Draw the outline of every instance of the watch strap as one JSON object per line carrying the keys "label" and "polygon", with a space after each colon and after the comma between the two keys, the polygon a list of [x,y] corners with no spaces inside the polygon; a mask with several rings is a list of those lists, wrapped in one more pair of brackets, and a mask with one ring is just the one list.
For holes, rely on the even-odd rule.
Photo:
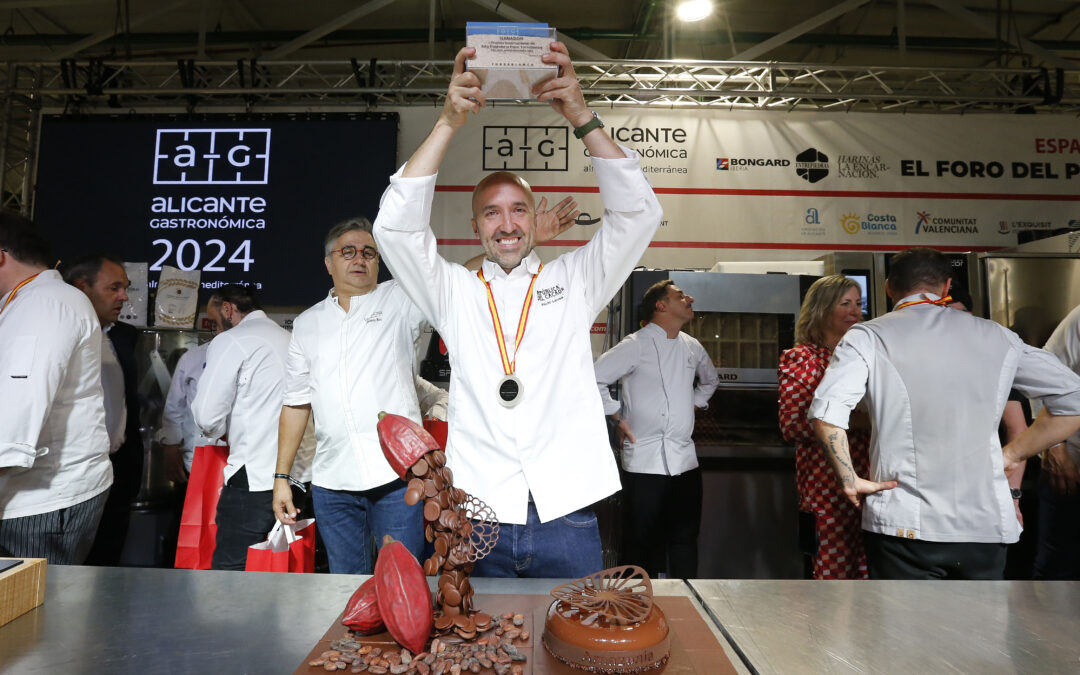
{"label": "watch strap", "polygon": [[576,138],[581,139],[595,128],[603,128],[604,124],[595,111],[592,111],[593,118],[582,126],[575,128],[573,133]]}

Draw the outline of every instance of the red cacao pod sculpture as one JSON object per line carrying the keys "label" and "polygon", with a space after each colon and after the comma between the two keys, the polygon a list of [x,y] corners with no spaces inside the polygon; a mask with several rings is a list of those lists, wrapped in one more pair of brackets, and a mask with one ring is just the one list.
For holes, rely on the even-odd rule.
{"label": "red cacao pod sculpture", "polygon": [[383,453],[390,465],[400,478],[404,479],[407,470],[429,451],[441,448],[433,437],[419,425],[402,416],[380,412],[377,430]]}
{"label": "red cacao pod sculpture", "polygon": [[376,591],[375,578],[373,577],[366,581],[353,593],[346,606],[342,622],[346,626],[352,630],[364,635],[373,634],[384,630],[384,625],[378,608]]}
{"label": "red cacao pod sculpture", "polygon": [[415,654],[422,652],[433,625],[433,612],[432,597],[423,571],[418,561],[403,544],[387,536],[377,558],[374,570],[374,577],[379,612],[392,638]]}

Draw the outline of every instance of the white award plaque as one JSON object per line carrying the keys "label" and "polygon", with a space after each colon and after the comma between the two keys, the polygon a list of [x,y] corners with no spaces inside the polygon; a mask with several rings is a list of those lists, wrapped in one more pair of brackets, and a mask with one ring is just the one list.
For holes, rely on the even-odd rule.
{"label": "white award plaque", "polygon": [[512,100],[535,99],[531,91],[534,86],[557,76],[557,66],[543,63],[541,56],[550,51],[550,43],[556,39],[556,30],[544,24],[526,23],[506,23],[468,22],[466,30],[466,45],[476,49],[475,57],[466,61],[467,69],[478,76],[483,92],[489,100]]}

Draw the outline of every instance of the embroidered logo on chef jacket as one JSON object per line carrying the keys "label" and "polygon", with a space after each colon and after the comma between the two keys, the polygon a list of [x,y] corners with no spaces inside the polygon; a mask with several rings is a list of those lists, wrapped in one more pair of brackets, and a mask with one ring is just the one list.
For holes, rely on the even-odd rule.
{"label": "embroidered logo on chef jacket", "polygon": [[268,183],[271,129],[265,128],[253,129],[157,129],[153,184],[218,185],[264,185]]}
{"label": "embroidered logo on chef jacket", "polygon": [[536,289],[536,301],[543,306],[557,302],[565,299],[565,289],[557,284],[550,287]]}
{"label": "embroidered logo on chef jacket", "polygon": [[365,318],[365,322],[382,322],[382,311],[376,311],[371,314]]}

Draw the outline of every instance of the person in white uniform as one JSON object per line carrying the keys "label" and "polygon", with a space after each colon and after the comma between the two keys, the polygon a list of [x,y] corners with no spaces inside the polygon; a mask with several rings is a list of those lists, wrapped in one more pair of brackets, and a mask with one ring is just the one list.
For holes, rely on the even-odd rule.
{"label": "person in white uniform", "polygon": [[[653,284],[643,295],[640,317],[648,323],[603,354],[594,366],[605,413],[617,424],[616,432],[622,446],[623,484],[623,555],[627,564],[641,564],[655,579],[665,572],[669,578],[696,578],[698,557],[697,541],[702,515],[702,479],[693,439],[695,409],[705,409],[719,382],[715,367],[703,345],[680,329],[693,318],[693,299],[668,279]],[[610,384],[621,383],[621,397],[618,402],[610,396]]]}
{"label": "person in white uniform", "polygon": [[274,523],[272,508],[273,475],[277,454],[277,423],[285,390],[285,370],[290,334],[263,313],[251,287],[232,284],[220,288],[222,328],[226,329],[210,342],[205,370],[192,405],[193,419],[200,432],[209,439],[227,439],[230,450],[217,510],[217,539],[211,565],[213,569],[244,570],[248,547],[265,540]]}
{"label": "person in white uniform", "polygon": [[[1017,470],[1021,461],[1080,429],[1080,377],[1061,364],[1051,353],[1024,344],[1013,332],[991,321],[947,309],[950,263],[942,253],[928,248],[910,248],[892,258],[885,291],[897,305],[887,315],[853,326],[838,344],[807,413],[839,477],[844,494],[857,506],[862,502],[864,539],[870,578],[927,579],[1001,579],[1004,569],[1007,544],[1018,541],[1019,526],[1005,473]],[[1048,412],[1002,450],[996,430],[1011,386],[1030,398],[1041,398]],[[850,413],[865,394],[872,419],[869,479],[857,476],[852,469],[845,431]]]}
{"label": "person in white uniform", "polygon": [[[1051,580],[1080,580],[1080,432],[1049,448],[1043,453],[1038,488],[1038,540],[1032,578]],[[1080,373],[1080,305],[1071,311],[1055,329],[1044,347],[1075,372]]]}
{"label": "person in white uniform", "polygon": [[113,479],[101,381],[102,325],[85,294],[64,282],[59,273],[49,268],[55,260],[50,248],[31,222],[15,213],[0,212],[0,412],[0,556],[46,558],[51,564],[82,564],[90,551]]}
{"label": "person in white uniform", "polygon": [[618,289],[649,244],[663,213],[633,151],[615,144],[586,104],[565,46],[556,41],[542,59],[558,68],[558,76],[538,86],[533,92],[567,120],[588,151],[605,208],[602,224],[589,243],[544,265],[533,249],[537,239],[534,198],[526,181],[508,171],[488,175],[474,189],[472,227],[488,257],[476,274],[439,256],[430,220],[436,173],[457,130],[486,104],[477,76],[464,68],[475,51],[468,47],[458,52],[445,104],[428,138],[389,182],[375,225],[375,238],[392,273],[436,329],[447,346],[451,364],[450,411],[447,453],[457,486],[488,504],[503,525],[496,548],[475,566],[479,576],[578,577],[603,568],[598,526],[590,505],[620,489],[618,470],[609,446],[600,396],[595,383],[589,332],[595,317]]}
{"label": "person in white uniform", "polygon": [[130,283],[121,259],[108,254],[98,252],[81,255],[65,265],[64,279],[86,294],[98,315],[103,334],[102,359],[102,380],[114,478],[94,544],[86,561],[87,565],[119,566],[127,537],[131,513],[131,503],[136,499],[142,483],[144,449],[140,432],[139,405],[135,352],[139,331],[132,325],[119,321]]}
{"label": "person in white uniform", "polygon": [[324,262],[334,284],[327,298],[295,318],[288,357],[287,384],[279,421],[279,442],[272,514],[284,523],[295,523],[296,513],[288,478],[304,428],[314,413],[316,449],[312,470],[312,501],[332,573],[371,574],[374,562],[371,555],[374,544],[388,534],[405,545],[418,558],[424,546],[422,506],[404,503],[405,484],[394,472],[382,453],[376,427],[381,410],[422,423],[414,372],[415,344],[420,334],[423,315],[394,280],[378,284],[379,256],[367,218],[352,218],[332,227],[324,240]]}
{"label": "person in white uniform", "polygon": [[[175,483],[186,483],[190,472],[195,447],[210,444],[209,440],[197,431],[191,411],[191,404],[195,399],[198,383],[205,370],[209,341],[187,350],[176,363],[162,413],[162,423],[159,437],[163,450],[165,478]],[[206,313],[213,326],[212,333],[216,336],[220,331],[220,314],[221,298],[216,293],[207,298]]]}

